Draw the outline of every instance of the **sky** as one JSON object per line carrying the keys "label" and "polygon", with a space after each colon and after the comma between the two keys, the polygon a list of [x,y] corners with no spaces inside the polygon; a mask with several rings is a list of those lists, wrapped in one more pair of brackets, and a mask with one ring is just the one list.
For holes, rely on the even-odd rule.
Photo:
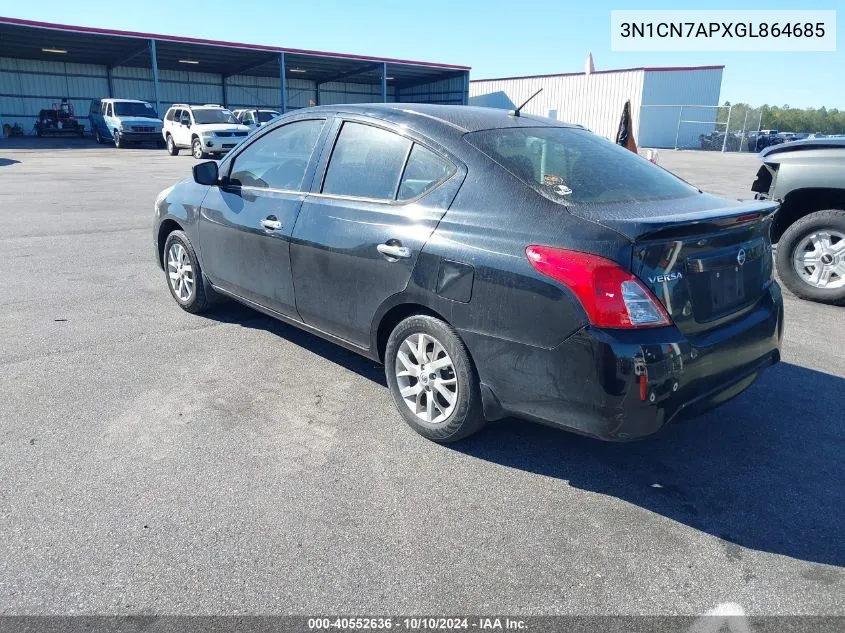
{"label": "sky", "polygon": [[[715,2],[711,4],[660,0],[642,0],[634,6],[621,2],[542,0],[527,2],[491,0],[367,0],[360,2],[329,0],[215,0],[120,2],[49,0],[27,3],[16,0],[0,0],[0,15],[42,21],[250,43],[465,65],[472,67],[472,79],[583,71],[587,54],[592,51],[596,70],[649,66],[724,65],[721,101],[845,109],[845,47],[842,35],[837,34],[837,52],[765,53],[737,52],[660,53],[650,52],[610,52],[610,9],[843,9],[842,0],[811,2],[772,0],[762,3]],[[837,19],[845,20],[845,10],[838,11]]]}

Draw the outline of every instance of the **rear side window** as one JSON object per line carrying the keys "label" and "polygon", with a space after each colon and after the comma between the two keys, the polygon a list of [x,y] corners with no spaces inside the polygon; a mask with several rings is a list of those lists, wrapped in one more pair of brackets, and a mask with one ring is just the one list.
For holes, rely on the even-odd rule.
{"label": "rear side window", "polygon": [[454,166],[448,161],[424,147],[415,143],[413,147],[404,171],[397,196],[399,200],[406,200],[419,197],[453,174],[455,170]]}
{"label": "rear side window", "polygon": [[278,128],[256,140],[235,157],[229,179],[230,183],[235,186],[289,190],[299,191],[310,159],[318,140],[323,124],[323,120],[308,120],[294,122]]}
{"label": "rear side window", "polygon": [[509,128],[471,133],[465,136],[466,140],[532,188],[553,201],[563,204],[629,202],[670,199],[695,195],[697,190],[669,172],[654,165],[626,149],[588,131],[576,128],[545,127],[541,128]]}
{"label": "rear side window", "polygon": [[345,122],[335,145],[329,164],[322,189],[323,193],[386,200],[394,200],[411,143],[408,139],[386,130],[368,125],[351,122]]}

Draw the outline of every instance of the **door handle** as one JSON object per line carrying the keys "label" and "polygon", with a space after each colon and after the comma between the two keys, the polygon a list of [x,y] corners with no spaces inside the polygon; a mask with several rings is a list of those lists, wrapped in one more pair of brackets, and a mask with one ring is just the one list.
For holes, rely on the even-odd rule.
{"label": "door handle", "polygon": [[377,250],[389,259],[403,259],[410,258],[411,252],[409,248],[396,244],[383,243],[377,245]]}
{"label": "door handle", "polygon": [[271,215],[261,221],[262,227],[268,230],[278,230],[282,228],[282,222],[278,221],[276,217]]}

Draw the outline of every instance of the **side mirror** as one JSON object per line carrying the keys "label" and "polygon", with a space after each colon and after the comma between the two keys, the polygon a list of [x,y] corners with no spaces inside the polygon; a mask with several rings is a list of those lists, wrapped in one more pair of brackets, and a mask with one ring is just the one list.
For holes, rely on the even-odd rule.
{"label": "side mirror", "polygon": [[218,166],[216,161],[204,161],[193,166],[193,177],[195,182],[202,185],[213,186],[218,184],[219,180],[219,173]]}

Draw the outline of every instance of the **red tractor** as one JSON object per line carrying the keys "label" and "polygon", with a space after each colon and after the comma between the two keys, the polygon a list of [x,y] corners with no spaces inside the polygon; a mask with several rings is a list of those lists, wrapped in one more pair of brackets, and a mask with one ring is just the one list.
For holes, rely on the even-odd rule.
{"label": "red tractor", "polygon": [[72,104],[69,103],[67,98],[63,98],[61,102],[52,104],[52,109],[42,109],[35,124],[35,131],[37,136],[84,136],[85,126],[77,121]]}

